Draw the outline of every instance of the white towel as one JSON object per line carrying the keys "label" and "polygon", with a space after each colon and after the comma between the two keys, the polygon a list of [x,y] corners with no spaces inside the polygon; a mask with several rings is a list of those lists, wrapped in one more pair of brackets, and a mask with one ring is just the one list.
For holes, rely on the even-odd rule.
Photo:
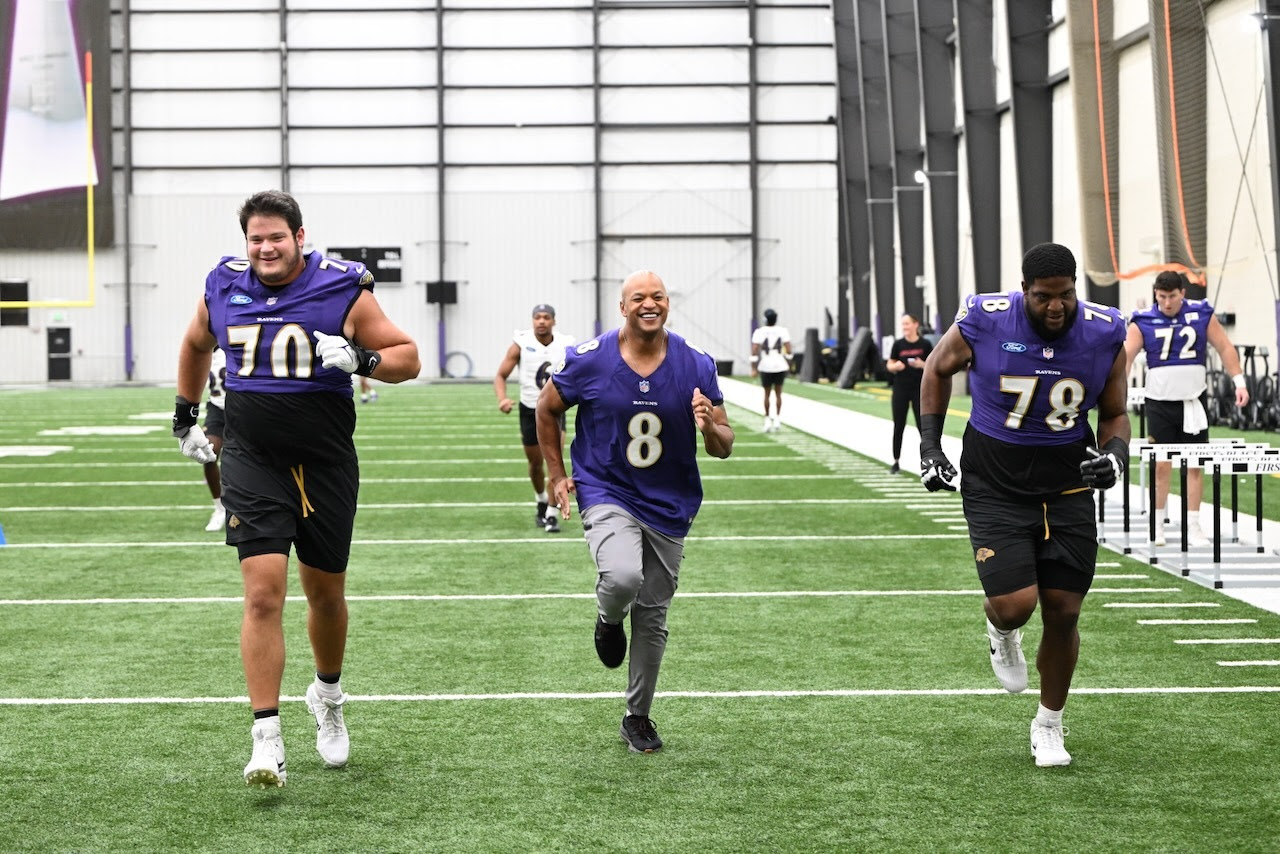
{"label": "white towel", "polygon": [[1195,435],[1207,429],[1208,425],[1207,414],[1198,397],[1184,401],[1183,424],[1183,432],[1189,435]]}

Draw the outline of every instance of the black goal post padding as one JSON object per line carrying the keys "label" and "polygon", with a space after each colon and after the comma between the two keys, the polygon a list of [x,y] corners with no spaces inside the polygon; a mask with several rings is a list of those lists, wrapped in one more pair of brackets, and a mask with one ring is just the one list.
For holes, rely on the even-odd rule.
{"label": "black goal post padding", "polygon": [[875,349],[870,330],[864,327],[859,329],[851,340],[848,352],[838,380],[838,386],[843,389],[850,389],[874,365]]}

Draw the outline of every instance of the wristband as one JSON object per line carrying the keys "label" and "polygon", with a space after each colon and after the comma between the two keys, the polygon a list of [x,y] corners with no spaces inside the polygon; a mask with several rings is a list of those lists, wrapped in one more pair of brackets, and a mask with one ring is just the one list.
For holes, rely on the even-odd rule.
{"label": "wristband", "polygon": [[1246,387],[1246,380],[1243,373],[1230,377],[1235,388],[1242,389]]}
{"label": "wristband", "polygon": [[195,425],[198,421],[199,411],[199,403],[193,403],[179,394],[175,399],[175,412],[172,422],[173,435],[177,438],[181,438],[186,435],[190,427]]}
{"label": "wristband", "polygon": [[1127,469],[1129,457],[1129,450],[1128,443],[1124,440],[1117,436],[1114,436],[1102,446],[1102,450],[1115,456],[1122,466]]}
{"label": "wristband", "polygon": [[750,357],[750,361],[753,365],[759,361],[759,357],[758,355],[754,355]]}
{"label": "wristband", "polygon": [[945,414],[936,413],[932,414],[921,414],[919,425],[920,440],[922,448],[932,451],[941,449],[942,428],[945,418]]}
{"label": "wristband", "polygon": [[371,350],[360,347],[350,342],[350,346],[357,361],[357,366],[353,372],[358,375],[365,376],[371,376],[373,372],[380,363],[382,359],[381,355],[375,350]]}

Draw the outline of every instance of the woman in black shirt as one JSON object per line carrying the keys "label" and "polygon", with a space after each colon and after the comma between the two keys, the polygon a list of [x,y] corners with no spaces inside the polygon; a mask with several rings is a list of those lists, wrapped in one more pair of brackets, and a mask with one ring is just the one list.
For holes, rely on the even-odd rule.
{"label": "woman in black shirt", "polygon": [[912,410],[918,431],[920,422],[920,390],[924,364],[932,348],[932,343],[920,335],[920,321],[911,314],[904,314],[901,319],[901,331],[903,336],[894,342],[886,366],[892,377],[892,412],[894,425],[893,440],[893,463],[889,472],[896,474],[900,469],[899,465],[908,407]]}

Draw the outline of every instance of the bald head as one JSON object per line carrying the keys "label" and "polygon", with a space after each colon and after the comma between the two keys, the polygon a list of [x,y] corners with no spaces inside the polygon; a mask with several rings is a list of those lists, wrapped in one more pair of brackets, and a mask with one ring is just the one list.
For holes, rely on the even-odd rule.
{"label": "bald head", "polygon": [[638,270],[628,275],[624,280],[621,288],[620,297],[623,302],[627,301],[630,290],[639,287],[656,287],[665,291],[665,286],[661,278],[654,272],[647,270]]}
{"label": "bald head", "polygon": [[620,309],[626,327],[634,334],[644,337],[650,337],[660,333],[667,319],[668,299],[664,282],[655,272],[642,270],[628,275],[622,285],[620,297]]}

